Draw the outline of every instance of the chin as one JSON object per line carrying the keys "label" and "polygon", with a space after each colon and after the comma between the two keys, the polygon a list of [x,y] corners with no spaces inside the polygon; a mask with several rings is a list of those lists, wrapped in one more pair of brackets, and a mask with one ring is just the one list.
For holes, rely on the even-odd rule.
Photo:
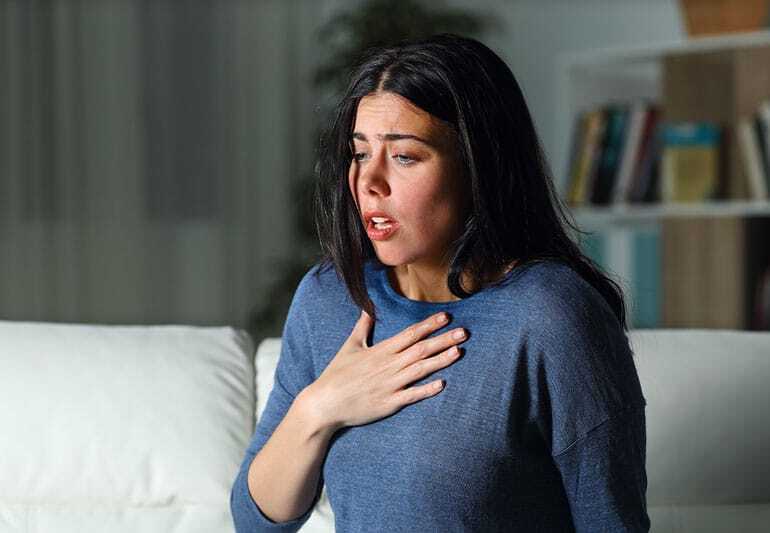
{"label": "chin", "polygon": [[390,266],[392,267],[399,266],[405,263],[405,261],[399,259],[392,256],[392,255],[377,253],[376,255],[380,263],[386,266]]}
{"label": "chin", "polygon": [[401,254],[392,250],[384,250],[376,244],[372,247],[374,247],[375,254],[378,259],[383,265],[390,266],[398,266],[410,261]]}
{"label": "chin", "polygon": [[379,248],[375,244],[374,248],[376,256],[383,265],[394,267],[416,263],[420,261],[420,257],[413,254],[406,254],[401,251],[395,250],[394,249],[386,250]]}

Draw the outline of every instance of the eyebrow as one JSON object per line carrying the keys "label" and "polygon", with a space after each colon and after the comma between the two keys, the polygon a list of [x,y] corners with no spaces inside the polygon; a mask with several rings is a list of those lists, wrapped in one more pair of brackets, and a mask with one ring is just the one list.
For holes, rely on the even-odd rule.
{"label": "eyebrow", "polygon": [[[420,142],[429,146],[433,146],[433,144],[427,140],[418,136],[410,134],[394,133],[388,133],[386,134],[377,134],[376,137],[381,140],[391,141],[392,140],[411,139]],[[352,135],[353,139],[357,139],[363,141],[368,142],[367,137],[362,133],[358,132],[354,132]]]}

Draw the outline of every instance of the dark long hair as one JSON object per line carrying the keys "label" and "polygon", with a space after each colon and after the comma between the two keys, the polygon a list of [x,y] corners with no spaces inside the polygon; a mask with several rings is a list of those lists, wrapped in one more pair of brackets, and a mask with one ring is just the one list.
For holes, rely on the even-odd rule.
{"label": "dark long hair", "polygon": [[516,269],[538,260],[553,259],[567,263],[601,294],[613,310],[624,330],[628,329],[622,289],[582,252],[565,232],[564,223],[582,233],[568,217],[553,184],[552,176],[522,92],[512,72],[502,59],[478,40],[445,33],[423,39],[401,41],[395,44],[367,50],[352,71],[348,86],[333,112],[328,128],[322,134],[316,166],[315,221],[322,252],[319,271],[333,266],[346,285],[353,301],[375,319],[376,313],[365,286],[364,263],[377,255],[364,230],[347,178],[352,158],[351,140],[358,104],[362,97],[378,91],[396,93],[447,124],[457,136],[465,177],[469,181],[472,205],[464,224],[464,231],[452,245],[448,282],[449,290],[460,299],[469,296],[460,283],[461,273],[468,272],[478,290],[486,287],[516,259]]}

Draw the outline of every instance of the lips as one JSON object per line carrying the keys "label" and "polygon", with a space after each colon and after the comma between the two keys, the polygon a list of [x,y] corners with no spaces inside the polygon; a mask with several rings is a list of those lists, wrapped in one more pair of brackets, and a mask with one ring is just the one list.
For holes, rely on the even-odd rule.
{"label": "lips", "polygon": [[364,213],[364,217],[366,224],[366,230],[369,237],[373,240],[387,240],[398,228],[398,222],[387,213],[380,211],[368,211]]}
{"label": "lips", "polygon": [[390,224],[397,224],[397,222],[392,216],[387,213],[383,211],[367,211],[363,213],[366,226],[369,227],[373,225],[378,225],[380,226]]}

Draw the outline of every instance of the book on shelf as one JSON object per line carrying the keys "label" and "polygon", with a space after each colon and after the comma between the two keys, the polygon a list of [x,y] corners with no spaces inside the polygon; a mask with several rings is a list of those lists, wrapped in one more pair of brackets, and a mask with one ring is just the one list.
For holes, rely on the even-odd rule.
{"label": "book on shelf", "polygon": [[[571,136],[571,144],[569,152],[569,156],[568,167],[570,175],[577,176],[579,172],[578,168],[582,160],[582,147],[586,134],[586,124],[588,112],[578,112],[573,123],[573,128]],[[576,179],[569,184],[569,188],[566,195],[569,203],[572,198],[576,197],[581,193],[577,190],[583,185]]]}
{"label": "book on shelf", "polygon": [[743,117],[739,119],[737,127],[743,172],[747,180],[750,198],[757,200],[770,200],[770,134],[770,99],[762,103],[756,113],[749,117]]}
{"label": "book on shelf", "polygon": [[663,144],[660,181],[662,202],[701,202],[718,198],[720,184],[721,126],[707,122],[680,122],[665,124],[662,132]]}
{"label": "book on shelf", "polygon": [[612,191],[612,203],[624,202],[629,196],[635,170],[639,167],[642,154],[644,150],[644,142],[649,140],[651,132],[650,128],[654,126],[655,118],[655,110],[650,108],[643,102],[637,101],[630,106],[627,132],[618,169],[617,178]]}
{"label": "book on shelf", "polygon": [[629,191],[626,197],[621,200],[627,203],[650,203],[659,201],[660,162],[663,145],[661,132],[664,124],[660,121],[660,112],[654,112],[649,118],[649,128],[646,132],[647,136],[641,149],[639,162],[633,172]]}
{"label": "book on shelf", "polygon": [[738,120],[734,127],[711,121],[663,121],[661,107],[653,101],[643,99],[630,102],[614,102],[579,112],[574,120],[568,166],[567,203],[573,207],[662,202],[691,203],[726,199],[728,192],[726,150],[727,135],[735,135],[738,152],[733,156],[740,159],[750,199],[770,201],[770,99],[763,101],[753,116]]}
{"label": "book on shelf", "polygon": [[768,138],[768,132],[770,129],[770,101],[768,101],[768,113],[767,117],[763,116],[760,108],[754,116],[753,121],[754,133],[758,146],[757,145],[763,175],[765,179],[765,190],[770,189],[770,138]]}
{"label": "book on shelf", "polygon": [[756,115],[756,121],[761,132],[763,151],[766,157],[765,161],[767,165],[766,167],[767,171],[766,176],[770,181],[770,99],[769,99],[762,102],[759,106]]}
{"label": "book on shelf", "polygon": [[614,203],[657,201],[657,182],[659,147],[656,139],[660,112],[659,105],[647,100],[638,100],[630,103],[617,102],[579,112],[574,121],[568,167],[569,177],[567,200],[571,206],[592,205],[608,205]]}
{"label": "book on shelf", "polygon": [[743,161],[743,167],[749,186],[749,190],[751,198],[758,199],[767,199],[768,195],[762,151],[760,145],[760,141],[753,123],[746,119],[741,119],[738,124],[739,144]]}
{"label": "book on shelf", "polygon": [[596,167],[598,148],[604,133],[605,125],[605,116],[602,109],[594,109],[580,114],[578,117],[575,129],[579,142],[574,144],[573,153],[570,157],[573,178],[570,185],[569,198],[570,203],[579,204],[584,202],[592,187],[592,177]]}
{"label": "book on shelf", "polygon": [[597,157],[597,164],[594,176],[594,181],[591,192],[591,203],[598,205],[607,205],[610,201],[613,188],[616,182],[616,175],[620,166],[621,154],[626,135],[626,124],[629,112],[629,105],[610,105],[604,109],[607,124]]}

